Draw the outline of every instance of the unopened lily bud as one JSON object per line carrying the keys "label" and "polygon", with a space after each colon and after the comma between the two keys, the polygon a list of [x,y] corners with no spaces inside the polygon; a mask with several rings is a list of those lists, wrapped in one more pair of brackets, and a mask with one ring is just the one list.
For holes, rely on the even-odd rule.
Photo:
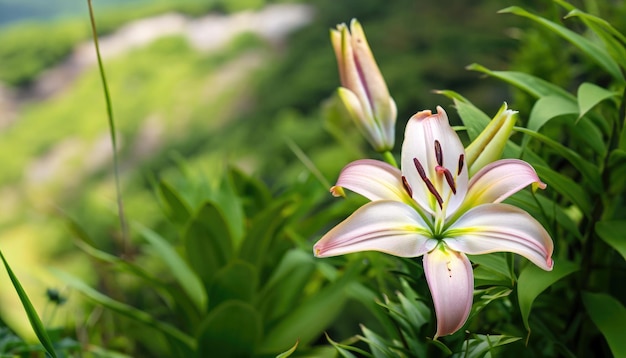
{"label": "unopened lily bud", "polygon": [[479,135],[466,149],[466,154],[465,158],[469,168],[469,172],[470,176],[488,164],[501,158],[503,152],[516,120],[517,111],[508,109],[505,102],[496,115]]}
{"label": "unopened lily bud", "polygon": [[376,151],[385,152],[393,149],[395,137],[395,126],[397,111],[396,104],[389,94],[387,86],[370,49],[361,25],[357,20],[353,19],[350,24],[350,29],[344,24],[338,25],[336,29],[331,29],[331,41],[336,55],[342,87],[338,91],[339,97],[347,109],[359,129]]}

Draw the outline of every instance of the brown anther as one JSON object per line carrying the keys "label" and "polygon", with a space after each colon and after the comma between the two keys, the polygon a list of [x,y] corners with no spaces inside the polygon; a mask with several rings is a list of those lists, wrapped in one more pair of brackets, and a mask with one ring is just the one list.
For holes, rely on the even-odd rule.
{"label": "brown anther", "polygon": [[404,188],[410,197],[412,197],[412,190],[405,176],[402,176],[402,183]]}
{"label": "brown anther", "polygon": [[424,169],[420,163],[417,158],[413,158],[413,161],[418,173],[422,179],[423,180],[427,179],[426,173],[425,173]]}
{"label": "brown anther", "polygon": [[446,180],[449,186],[453,193],[454,194],[456,194],[456,188],[454,179],[451,173],[448,169],[445,169],[444,174]]}
{"label": "brown anther", "polygon": [[458,165],[457,175],[460,175],[464,165],[464,154],[461,154],[459,158]]}
{"label": "brown anther", "polygon": [[435,153],[436,159],[439,166],[443,166],[443,158],[442,149],[439,141],[437,140],[436,139],[434,143]]}

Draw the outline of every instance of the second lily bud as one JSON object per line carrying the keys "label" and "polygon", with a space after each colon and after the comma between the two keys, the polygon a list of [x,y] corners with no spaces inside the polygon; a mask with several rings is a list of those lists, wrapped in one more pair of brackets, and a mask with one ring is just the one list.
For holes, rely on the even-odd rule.
{"label": "second lily bud", "polygon": [[515,124],[517,111],[508,109],[505,102],[498,112],[481,133],[470,144],[466,149],[466,160],[468,164],[470,176],[488,164],[501,158],[503,151]]}
{"label": "second lily bud", "polygon": [[370,49],[361,25],[357,20],[353,19],[350,24],[349,30],[346,24],[339,24],[336,29],[331,29],[331,40],[337,60],[342,88],[341,86],[338,91],[339,96],[359,129],[375,150],[382,153],[389,151],[393,148],[395,139],[395,125],[397,113],[396,105],[389,93],[387,86]]}

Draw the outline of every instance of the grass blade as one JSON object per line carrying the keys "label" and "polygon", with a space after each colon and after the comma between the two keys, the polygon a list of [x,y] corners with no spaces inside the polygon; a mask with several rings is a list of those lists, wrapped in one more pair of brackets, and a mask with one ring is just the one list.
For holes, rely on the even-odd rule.
{"label": "grass blade", "polygon": [[13,272],[1,251],[0,252],[0,257],[3,262],[7,272],[14,287],[26,312],[27,316],[34,331],[39,340],[47,352],[51,357],[56,358],[57,356],[50,339],[38,315],[26,293],[20,283],[18,279]]}

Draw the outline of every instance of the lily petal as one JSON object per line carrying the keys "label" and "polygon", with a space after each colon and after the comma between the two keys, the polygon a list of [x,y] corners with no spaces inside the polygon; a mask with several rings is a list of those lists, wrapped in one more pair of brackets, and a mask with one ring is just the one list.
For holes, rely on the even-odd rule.
{"label": "lily petal", "polygon": [[331,188],[331,193],[336,196],[340,196],[339,187],[348,189],[363,196],[372,201],[383,200],[393,200],[403,202],[410,204],[412,200],[403,185],[402,178],[400,170],[389,164],[381,161],[369,159],[365,159],[352,162],[345,166],[342,170],[337,181],[336,185]]}
{"label": "lily petal", "polygon": [[402,257],[417,257],[433,249],[438,242],[431,238],[424,222],[417,212],[411,207],[401,202],[383,200],[368,203],[357,210],[353,214],[322,237],[314,246],[314,254],[318,257],[326,257],[364,251],[378,251]]}
{"label": "lily petal", "polygon": [[434,338],[451,334],[455,332],[463,326],[469,315],[473,299],[473,273],[471,263],[464,253],[447,249],[442,245],[425,255],[423,261],[425,274],[433,300],[437,321],[437,331]]}
{"label": "lily petal", "polygon": [[552,270],[553,264],[552,256],[553,248],[553,243],[549,235],[542,225],[526,212],[516,207],[506,204],[484,204],[468,211],[455,222],[444,234],[444,241],[451,249],[473,255],[495,252],[512,252],[523,256],[541,268],[548,271]]}
{"label": "lily petal", "polygon": [[[413,198],[425,209],[431,213],[438,212],[438,206],[431,191],[427,186],[415,167],[414,158],[421,163],[426,175],[432,182],[438,193],[446,204],[446,213],[450,214],[456,211],[464,199],[467,189],[468,180],[467,165],[460,165],[461,158],[464,157],[464,148],[458,136],[449,125],[447,114],[441,107],[437,107],[438,114],[433,114],[428,110],[417,113],[407,122],[401,157],[402,172],[406,177],[413,190]],[[449,170],[454,179],[456,193],[455,195],[443,175],[435,171],[438,164],[435,151],[435,141],[439,142],[444,166]]]}
{"label": "lily petal", "polygon": [[464,206],[474,207],[486,203],[498,203],[527,186],[531,184],[536,183],[543,190],[546,186],[539,178],[537,174],[531,165],[521,160],[515,159],[503,159],[491,163],[484,167],[471,178]]}

